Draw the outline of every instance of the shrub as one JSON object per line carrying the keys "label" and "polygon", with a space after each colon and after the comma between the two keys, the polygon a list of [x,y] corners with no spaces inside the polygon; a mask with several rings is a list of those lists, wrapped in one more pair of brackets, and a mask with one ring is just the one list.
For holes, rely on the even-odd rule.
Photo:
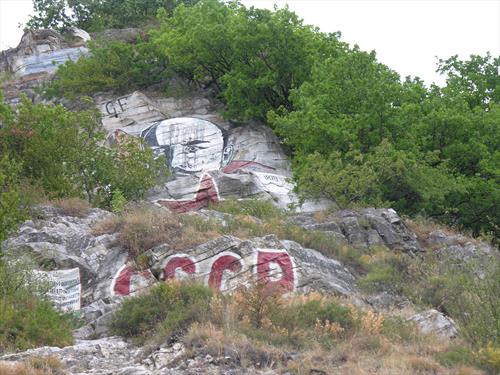
{"label": "shrub", "polygon": [[206,320],[208,314],[212,292],[209,288],[193,283],[184,283],[172,281],[167,283],[161,283],[145,293],[135,297],[125,300],[111,321],[111,331],[115,334],[136,338],[140,341],[145,341],[155,336],[164,340],[187,329],[192,322]]}
{"label": "shrub", "polygon": [[21,350],[43,345],[58,346],[63,346],[71,344],[73,340],[72,331],[72,319],[70,315],[62,313],[55,309],[52,303],[42,298],[48,286],[37,281],[31,270],[31,266],[21,260],[9,258],[8,262],[4,259],[0,259],[0,351],[11,350]]}
{"label": "shrub", "polygon": [[459,365],[472,365],[475,363],[475,359],[473,351],[469,348],[465,346],[455,345],[444,351],[436,353],[435,357],[440,364],[447,367],[455,367]]}
{"label": "shrub", "polygon": [[[6,155],[2,157],[0,153],[0,237],[0,256],[1,254],[1,244],[6,238],[9,233],[16,228],[17,224],[27,217],[25,210],[21,207],[22,198],[18,180],[18,176],[20,171],[20,165],[9,159]],[[1,99],[1,92],[0,94],[0,101]]]}
{"label": "shrub", "polygon": [[479,350],[478,355],[478,359],[481,365],[482,365],[492,374],[496,374],[500,373],[500,347],[490,342],[488,344]]}
{"label": "shrub", "polygon": [[236,200],[225,200],[216,204],[212,204],[209,208],[218,211],[235,215],[248,215],[265,220],[267,219],[284,218],[284,211],[276,206],[272,201],[268,200],[246,199],[240,200]]}
{"label": "shrub", "polygon": [[112,212],[117,213],[122,213],[125,207],[126,201],[127,203],[126,199],[123,194],[119,189],[115,189],[112,193],[111,208]]}
{"label": "shrub", "polygon": [[34,104],[24,96],[15,111],[1,100],[3,98],[0,94],[0,119],[2,126],[0,130],[0,155],[9,155],[11,166],[19,166],[18,177],[23,181],[41,188],[51,198],[80,197],[86,196],[88,201],[104,207],[109,207],[112,198],[111,193],[114,189],[119,189],[128,200],[141,199],[146,191],[157,184],[162,177],[166,175],[166,166],[163,158],[154,159],[152,149],[143,147],[138,140],[130,140],[111,148],[102,147],[104,134],[100,121],[100,115],[96,107],[78,112],[72,112],[59,105]]}
{"label": "shrub", "polygon": [[361,256],[360,259],[363,265],[369,272],[358,281],[358,286],[365,291],[370,292],[377,292],[386,291],[401,294],[404,286],[404,275],[409,263],[409,257],[404,254],[397,254],[383,248],[379,248],[370,255]]}
{"label": "shrub", "polygon": [[122,42],[116,42],[98,43],[94,42],[89,45],[90,55],[79,58],[76,62],[69,60],[58,68],[55,79],[46,89],[46,96],[51,97],[66,97],[71,100],[83,95],[91,95],[96,92],[111,91],[122,94],[128,91],[147,87],[164,82],[168,76],[165,59],[157,53],[157,49],[150,43],[140,42],[134,45]]}

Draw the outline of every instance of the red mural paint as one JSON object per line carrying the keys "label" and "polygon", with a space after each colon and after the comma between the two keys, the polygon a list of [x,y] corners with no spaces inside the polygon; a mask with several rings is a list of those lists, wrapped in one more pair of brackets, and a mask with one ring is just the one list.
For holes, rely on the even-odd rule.
{"label": "red mural paint", "polygon": [[[257,273],[260,280],[270,285],[274,285],[279,287],[286,291],[294,291],[294,273],[292,260],[289,255],[285,252],[258,251],[257,256]],[[270,266],[271,262],[277,264],[281,269],[281,278],[278,280],[272,280],[271,268]]]}
{"label": "red mural paint", "polygon": [[256,162],[251,161],[239,160],[234,160],[226,166],[223,170],[223,172],[229,174],[235,172],[236,170],[248,168],[249,169],[253,169],[256,167],[260,167],[272,170],[275,170],[275,168]]}
{"label": "red mural paint", "polygon": [[216,203],[220,201],[218,192],[215,181],[209,174],[205,174],[202,178],[195,196],[193,200],[157,200],[158,203],[178,213],[198,210],[209,205],[209,203]]}
{"label": "red mural paint", "polygon": [[[124,266],[119,272],[118,276],[114,279],[113,292],[115,295],[126,296],[130,294],[130,289],[132,277],[135,274],[140,274],[129,266]],[[147,270],[140,273],[144,278],[148,279],[152,277],[151,271]]]}
{"label": "red mural paint", "polygon": [[230,271],[234,273],[241,271],[243,267],[241,261],[238,257],[231,255],[222,255],[212,264],[211,271],[209,276],[208,285],[212,288],[216,290],[221,290],[223,274],[225,270]]}
{"label": "red mural paint", "polygon": [[130,292],[130,283],[133,272],[132,268],[128,266],[124,266],[116,278],[115,281],[113,290],[116,295],[119,295],[124,296],[129,294]]}
{"label": "red mural paint", "polygon": [[164,268],[164,273],[163,277],[165,280],[170,279],[175,279],[177,269],[182,269],[182,271],[188,274],[194,274],[196,271],[196,266],[194,262],[190,258],[183,256],[175,257],[170,259]]}

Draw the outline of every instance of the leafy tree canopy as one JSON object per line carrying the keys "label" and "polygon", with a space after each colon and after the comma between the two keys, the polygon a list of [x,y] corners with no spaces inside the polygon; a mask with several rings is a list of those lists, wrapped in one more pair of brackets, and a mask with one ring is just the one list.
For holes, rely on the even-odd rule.
{"label": "leafy tree canopy", "polygon": [[81,28],[87,31],[100,31],[107,28],[117,28],[136,27],[145,25],[155,20],[156,14],[159,9],[163,8],[166,12],[171,13],[176,6],[180,4],[192,5],[199,0],[32,0],[35,13],[25,25],[29,28],[49,28],[61,30],[74,26]]}

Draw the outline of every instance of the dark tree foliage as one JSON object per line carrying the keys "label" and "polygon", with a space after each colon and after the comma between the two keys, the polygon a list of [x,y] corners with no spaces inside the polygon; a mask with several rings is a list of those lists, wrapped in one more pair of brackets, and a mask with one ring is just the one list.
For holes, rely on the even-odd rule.
{"label": "dark tree foliage", "polygon": [[227,103],[226,117],[242,120],[253,118],[264,119],[268,111],[282,106],[290,111],[293,107],[289,97],[291,90],[298,87],[309,78],[313,63],[324,56],[335,55],[342,46],[335,35],[325,35],[310,26],[304,25],[297,15],[286,8],[273,11],[253,8],[248,9],[235,3],[225,4],[216,0],[205,0],[191,7],[179,5],[169,18],[165,13],[161,19],[161,31],[153,33],[153,39],[170,63],[173,70],[182,76],[205,87],[211,87],[220,98]]}
{"label": "dark tree foliage", "polygon": [[155,20],[157,12],[161,7],[171,14],[177,5],[182,4],[191,5],[197,2],[197,0],[33,0],[33,6],[35,11],[35,15],[31,17],[26,26],[30,28],[51,28],[61,30],[74,26],[81,28],[87,31],[100,31],[107,28],[115,28],[138,27],[145,25]]}
{"label": "dark tree foliage", "polygon": [[97,42],[89,44],[90,54],[74,62],[70,60],[58,68],[56,76],[46,91],[48,97],[60,97],[64,96],[70,99],[74,99],[81,95],[89,95],[101,91],[110,91],[120,94],[130,90],[149,88],[154,85],[159,86],[164,86],[169,76],[166,59],[157,51],[154,45],[140,40],[137,44],[129,44],[121,42]]}
{"label": "dark tree foliage", "polygon": [[497,73],[500,59],[472,55],[469,61],[460,61],[456,56],[440,62],[439,71],[448,75],[447,85],[442,88],[432,85],[428,90],[418,78],[399,83],[399,77],[375,60],[375,56],[354,50],[335,58],[316,63],[310,79],[291,95],[295,110],[281,115],[271,114],[269,118],[279,134],[294,150],[295,175],[302,193],[315,196],[326,195],[335,200],[342,206],[356,204],[389,205],[406,214],[425,214],[450,224],[471,230],[473,234],[489,233],[498,238],[500,217],[499,163],[500,159],[500,105],[498,95],[499,82]]}
{"label": "dark tree foliage", "polygon": [[13,179],[18,176],[17,187],[23,182],[39,187],[51,198],[79,196],[85,197],[92,203],[105,207],[110,205],[113,191],[118,190],[129,200],[142,198],[145,192],[156,184],[165,171],[165,162],[162,158],[154,160],[152,150],[142,147],[138,142],[132,141],[110,148],[102,147],[104,136],[97,110],[90,109],[79,112],[71,112],[60,106],[33,104],[24,96],[20,105],[15,110],[0,101],[0,159],[8,156],[12,166],[16,166],[17,173],[11,172],[0,182],[6,186],[7,198],[6,203],[12,206],[18,203],[16,191],[8,188],[14,184]]}

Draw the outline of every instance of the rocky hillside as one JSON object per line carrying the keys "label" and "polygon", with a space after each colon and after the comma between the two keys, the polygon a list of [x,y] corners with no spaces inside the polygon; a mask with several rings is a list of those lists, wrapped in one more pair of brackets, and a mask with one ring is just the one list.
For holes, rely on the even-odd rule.
{"label": "rocky hillside", "polygon": [[[2,244],[5,279],[14,279],[14,272],[35,275],[47,285],[41,296],[72,318],[70,341],[47,346],[21,342],[27,324],[14,325],[8,302],[0,305],[0,373],[133,375],[164,374],[482,374],[496,371],[500,357],[497,346],[499,329],[498,250],[486,242],[463,235],[446,227],[426,221],[403,218],[392,208],[340,209],[328,198],[300,200],[295,192],[289,155],[270,127],[259,121],[237,122],[221,117],[222,104],[205,89],[171,97],[152,88],[118,95],[110,92],[94,92],[92,99],[101,116],[105,137],[99,144],[111,148],[138,137],[160,160],[164,160],[170,176],[160,185],[148,190],[141,202],[112,204],[113,211],[93,207],[77,199],[50,199],[31,206],[29,216]],[[0,69],[7,77],[3,85],[6,103],[19,107],[22,92],[34,103],[49,103],[41,88],[51,81],[58,65],[88,54],[86,43],[93,38],[133,41],[141,31],[134,29],[111,30],[91,35],[77,28],[63,36],[52,30],[27,31],[17,48],[1,52]],[[60,98],[50,99],[75,110],[80,103]]]}

